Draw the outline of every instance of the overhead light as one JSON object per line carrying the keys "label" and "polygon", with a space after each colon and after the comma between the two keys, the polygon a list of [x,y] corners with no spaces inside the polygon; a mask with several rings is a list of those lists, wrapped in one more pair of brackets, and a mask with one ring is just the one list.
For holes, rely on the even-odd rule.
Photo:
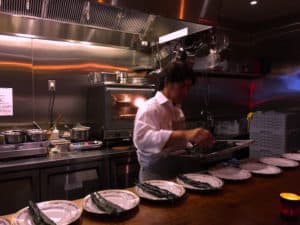
{"label": "overhead light", "polygon": [[251,0],[250,3],[250,5],[254,6],[254,5],[258,4],[258,1],[256,0]]}
{"label": "overhead light", "polygon": [[165,43],[169,41],[177,39],[188,35],[188,29],[187,27],[176,31],[159,37],[159,44]]}

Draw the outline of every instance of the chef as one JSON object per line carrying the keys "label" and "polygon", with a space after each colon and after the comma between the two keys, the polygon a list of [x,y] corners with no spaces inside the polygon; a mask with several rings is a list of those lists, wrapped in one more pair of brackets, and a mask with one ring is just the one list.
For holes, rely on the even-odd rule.
{"label": "chef", "polygon": [[156,92],[155,96],[146,101],[139,109],[135,119],[133,140],[136,147],[140,168],[139,181],[154,179],[168,179],[173,178],[179,173],[178,162],[178,157],[173,156],[183,151],[188,144],[203,146],[207,146],[211,145],[213,141],[213,137],[209,131],[201,128],[185,130],[185,118],[180,106],[195,81],[194,73],[190,67],[185,62],[173,62],[164,68],[160,75],[160,79],[158,91]]}

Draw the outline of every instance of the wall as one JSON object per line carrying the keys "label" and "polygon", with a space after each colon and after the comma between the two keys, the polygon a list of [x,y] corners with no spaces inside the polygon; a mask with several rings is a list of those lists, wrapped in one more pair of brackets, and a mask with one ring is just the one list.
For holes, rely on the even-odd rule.
{"label": "wall", "polygon": [[[125,70],[132,66],[140,65],[150,60],[150,57],[142,53],[124,48],[116,48],[104,46],[94,46],[82,44],[58,41],[51,41],[39,39],[33,39],[0,35],[1,40],[0,47],[0,87],[12,87],[14,90],[14,107],[15,115],[12,117],[0,117],[0,128],[21,126],[30,126],[33,119],[47,128],[48,122],[48,105],[49,99],[48,84],[48,80],[56,80],[56,90],[55,114],[54,118],[61,114],[64,122],[73,123],[79,122],[84,123],[86,119],[86,93],[88,86],[88,74],[90,71],[117,70]],[[193,88],[187,101],[184,103],[183,107],[188,120],[197,120],[201,112],[205,106],[207,87],[209,87],[209,104],[208,109],[216,118],[244,118],[249,110],[249,87],[250,81],[241,79],[215,78],[211,78],[207,79],[199,77],[196,84]]]}
{"label": "wall", "polygon": [[32,42],[30,39],[4,36],[0,36],[0,87],[9,87],[13,88],[14,102],[14,116],[8,116],[0,117],[0,126],[13,126],[17,123],[26,123],[33,119],[33,86],[32,63]]}
{"label": "wall", "polygon": [[251,108],[253,111],[260,110],[279,110],[281,111],[300,110],[300,61],[299,42],[300,34],[299,30],[293,30],[291,29],[287,32],[283,32],[275,33],[268,38],[257,43],[254,50],[256,55],[271,62],[271,72],[266,77],[256,80],[251,83]]}
{"label": "wall", "polygon": [[56,80],[57,92],[56,90],[55,117],[61,114],[64,121],[73,123],[80,122],[85,122],[86,110],[86,92],[88,85],[88,73],[91,71],[107,71],[128,70],[129,67],[138,65],[150,59],[147,55],[125,48],[89,45],[85,43],[74,43],[59,41],[53,41],[0,35],[0,87],[9,87],[13,88],[14,100],[14,116],[4,117],[0,117],[0,128],[26,126],[30,126],[33,119],[46,127],[48,122],[48,103],[49,99],[48,84],[48,80]]}
{"label": "wall", "polygon": [[196,84],[192,88],[187,99],[183,105],[183,109],[185,113],[188,120],[195,120],[199,119],[201,110],[205,109],[206,101],[208,104],[208,111],[213,115],[215,119],[236,119],[245,118],[249,110],[249,93],[250,81],[243,79],[225,78],[203,77],[198,77]]}

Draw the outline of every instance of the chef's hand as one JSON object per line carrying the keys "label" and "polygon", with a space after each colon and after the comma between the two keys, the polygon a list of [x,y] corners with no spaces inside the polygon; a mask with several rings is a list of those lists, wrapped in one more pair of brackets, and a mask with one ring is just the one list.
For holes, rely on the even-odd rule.
{"label": "chef's hand", "polygon": [[195,145],[199,145],[201,147],[206,147],[211,146],[214,142],[214,138],[212,134],[207,130],[202,128],[195,128],[197,129],[187,130],[186,133],[186,138],[187,140]]}

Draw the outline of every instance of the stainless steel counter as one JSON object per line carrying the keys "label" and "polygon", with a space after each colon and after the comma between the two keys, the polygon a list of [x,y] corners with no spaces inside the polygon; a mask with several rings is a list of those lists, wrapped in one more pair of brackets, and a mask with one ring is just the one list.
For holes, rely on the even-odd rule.
{"label": "stainless steel counter", "polygon": [[102,159],[110,159],[111,157],[124,156],[134,156],[136,150],[133,148],[125,151],[125,150],[120,151],[111,149],[107,147],[106,149],[78,152],[68,152],[53,154],[49,154],[43,157],[35,157],[19,159],[15,159],[7,161],[0,161],[0,173],[7,172],[25,170],[39,168],[43,168],[63,165],[77,163],[82,163],[92,161],[96,161]]}

